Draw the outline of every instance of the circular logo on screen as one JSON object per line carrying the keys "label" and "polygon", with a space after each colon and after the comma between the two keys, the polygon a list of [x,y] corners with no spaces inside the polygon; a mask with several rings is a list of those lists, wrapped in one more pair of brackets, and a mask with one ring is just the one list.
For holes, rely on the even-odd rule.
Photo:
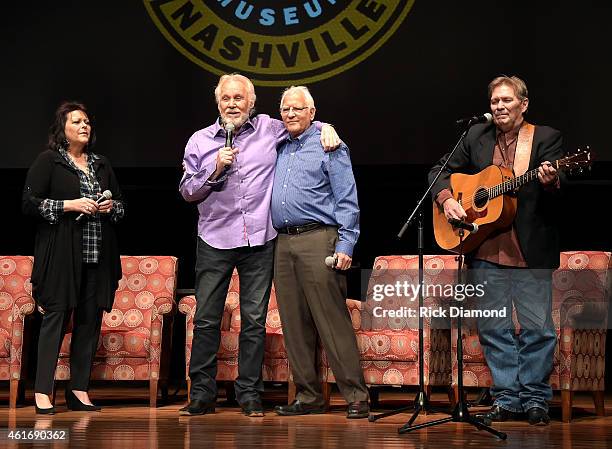
{"label": "circular logo on screen", "polygon": [[415,0],[382,1],[366,0],[144,0],[145,7],[158,28],[174,47],[192,61],[207,70],[219,75],[239,71],[258,85],[275,86],[313,82],[333,76],[354,66],[370,56],[395,32],[410,11]]}

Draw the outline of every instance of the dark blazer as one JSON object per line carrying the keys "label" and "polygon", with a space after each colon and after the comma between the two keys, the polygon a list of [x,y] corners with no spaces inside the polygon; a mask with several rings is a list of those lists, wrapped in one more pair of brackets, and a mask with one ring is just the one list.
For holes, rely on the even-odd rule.
{"label": "dark blazer", "polygon": [[[67,212],[61,215],[57,223],[51,224],[41,216],[38,208],[43,199],[66,200],[80,198],[80,181],[77,173],[58,151],[46,150],[39,155],[28,172],[22,198],[22,209],[24,213],[36,219],[38,223],[34,251],[34,262],[32,276],[33,298],[47,311],[64,311],[75,307],[78,301],[81,285],[82,255],[82,222],[75,222],[78,212]],[[100,254],[98,263],[97,292],[97,302],[99,307],[107,311],[111,310],[115,292],[122,274],[119,251],[114,226],[108,214],[101,215],[102,223]],[[102,191],[111,190],[114,200],[122,200],[122,195],[114,173],[110,164],[104,156],[96,155],[94,162],[94,169]]]}
{"label": "dark blazer", "polygon": [[[556,269],[559,265],[559,237],[556,212],[560,203],[560,192],[556,189],[545,189],[538,180],[534,180],[520,188],[517,199],[517,210],[515,222],[520,246],[529,268],[539,269],[544,268]],[[432,189],[433,199],[442,190],[449,187],[451,173],[475,174],[492,164],[494,150],[496,139],[496,126],[492,124],[481,124],[472,127],[450,161],[447,167]],[[542,126],[536,126],[528,170],[538,167],[540,163],[547,160],[551,162],[563,157],[561,133],[553,128]],[[429,181],[431,182],[448,155],[448,153],[429,171]],[[559,173],[562,186],[565,179],[563,173]]]}

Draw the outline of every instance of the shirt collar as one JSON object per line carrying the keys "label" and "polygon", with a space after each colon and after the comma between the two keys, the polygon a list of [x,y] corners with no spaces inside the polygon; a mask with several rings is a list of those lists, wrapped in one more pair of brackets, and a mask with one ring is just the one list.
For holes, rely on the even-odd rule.
{"label": "shirt collar", "polygon": [[527,121],[523,120],[520,125],[516,128],[509,131],[505,133],[501,130],[498,128],[496,128],[496,137],[499,138],[502,134],[507,142],[513,140],[517,138],[520,130],[526,122]]}

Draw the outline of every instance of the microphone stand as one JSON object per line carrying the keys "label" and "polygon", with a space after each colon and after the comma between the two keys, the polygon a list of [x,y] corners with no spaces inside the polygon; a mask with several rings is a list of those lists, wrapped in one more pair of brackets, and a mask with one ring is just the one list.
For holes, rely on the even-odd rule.
{"label": "microphone stand", "polygon": [[411,425],[421,412],[429,412],[438,411],[432,409],[429,403],[429,399],[425,390],[424,357],[424,339],[423,318],[420,312],[423,305],[424,257],[424,246],[423,213],[422,208],[424,203],[429,201],[429,196],[432,189],[444,170],[447,166],[450,159],[454,154],[469,130],[469,125],[461,135],[448,157],[440,168],[435,177],[421,197],[397,236],[400,240],[408,228],[413,222],[418,216],[417,229],[418,269],[419,276],[418,313],[418,339],[419,389],[417,393],[412,406],[407,406],[396,410],[375,415],[371,414],[368,419],[371,423],[380,419],[402,413],[414,407],[413,414],[406,425]]}
{"label": "microphone stand", "polygon": [[[414,426],[412,424],[421,411],[425,412],[432,411],[425,391],[424,358],[424,338],[423,319],[420,311],[423,306],[423,293],[424,267],[423,253],[424,249],[423,226],[423,213],[422,208],[431,191],[460,145],[475,121],[471,120],[463,131],[455,145],[429,185],[398,234],[398,239],[402,238],[407,229],[411,225],[418,213],[417,238],[418,242],[419,290],[419,327],[418,331],[419,341],[418,351],[419,369],[419,390],[413,403],[414,411],[408,422],[398,429],[399,435],[408,432],[449,422],[466,422],[472,424],[480,430],[485,430],[505,441],[507,434],[498,431],[486,425],[477,418],[470,415],[464,399],[463,382],[463,357],[462,340],[461,317],[459,316],[457,321],[458,325],[457,350],[458,366],[458,401],[452,412],[450,417],[432,421]],[[461,274],[463,258],[463,245],[464,229],[459,229],[460,242],[458,260],[458,282],[461,282]],[[370,415],[369,421],[373,422],[379,419],[401,413],[412,407],[408,406],[397,410],[377,415]]]}
{"label": "microphone stand", "polygon": [[[449,417],[435,420],[413,426],[410,421],[398,429],[398,433],[401,434],[450,422],[459,422],[471,424],[479,430],[484,430],[494,435],[503,440],[507,440],[507,434],[497,430],[484,423],[480,418],[470,415],[467,402],[465,400],[463,381],[463,357],[462,334],[462,319],[460,312],[457,317],[457,359],[458,381],[458,394],[457,403],[451,412]],[[459,227],[458,231],[460,240],[459,251],[457,258],[457,282],[462,284],[463,248],[463,239],[465,231]]]}

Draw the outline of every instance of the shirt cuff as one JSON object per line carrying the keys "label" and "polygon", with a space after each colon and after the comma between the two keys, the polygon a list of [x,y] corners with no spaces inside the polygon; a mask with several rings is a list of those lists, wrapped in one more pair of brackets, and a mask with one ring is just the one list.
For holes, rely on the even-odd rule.
{"label": "shirt cuff", "polygon": [[338,241],[336,245],[335,252],[338,253],[343,253],[351,257],[352,257],[353,249],[353,245],[348,242],[344,241]]}
{"label": "shirt cuff", "polygon": [[452,194],[449,189],[444,189],[439,192],[435,198],[436,203],[441,207],[446,200],[452,198]]}
{"label": "shirt cuff", "polygon": [[224,170],[224,172],[219,177],[214,180],[211,180],[210,178],[206,180],[205,184],[210,186],[214,186],[222,183],[227,179],[229,170]]}
{"label": "shirt cuff", "polygon": [[122,201],[114,200],[113,201],[111,212],[111,220],[115,223],[122,219],[124,217],[125,211],[124,206]]}
{"label": "shirt cuff", "polygon": [[44,199],[39,206],[39,210],[43,218],[52,224],[58,223],[59,217],[64,213],[64,201],[60,200]]}

